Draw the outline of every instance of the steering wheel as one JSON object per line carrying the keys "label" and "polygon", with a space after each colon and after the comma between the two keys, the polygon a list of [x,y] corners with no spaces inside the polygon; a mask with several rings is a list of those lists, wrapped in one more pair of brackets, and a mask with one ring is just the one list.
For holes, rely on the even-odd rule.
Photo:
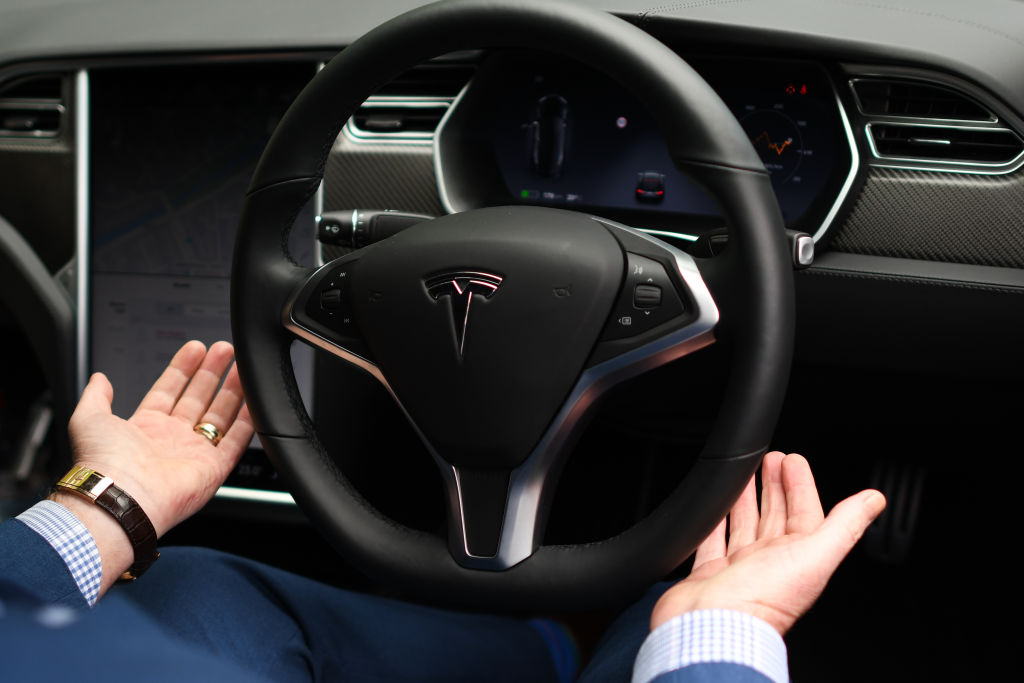
{"label": "steering wheel", "polygon": [[[341,552],[366,573],[434,601],[504,610],[588,608],[622,602],[679,565],[726,512],[764,456],[777,419],[790,367],[794,318],[792,277],[781,218],[767,172],[735,119],[710,87],[666,46],[624,20],[584,8],[544,1],[458,0],[421,7],[381,25],[339,53],[300,94],[273,134],[251,182],[237,238],[232,275],[232,329],[243,387],[264,449],[302,508]],[[429,221],[313,270],[297,266],[287,254],[288,234],[296,216],[320,185],[327,156],[342,125],[370,94],[407,69],[441,53],[494,46],[543,49],[574,58],[616,79],[646,106],[659,125],[676,166],[710,191],[731,231],[727,250],[713,258],[699,260],[630,228],[582,213],[525,206],[474,210]],[[734,338],[732,363],[716,421],[697,462],[659,507],[635,526],[601,543],[541,547],[546,517],[563,461],[597,398],[616,383],[708,345],[723,328]],[[384,516],[359,494],[322,445],[300,399],[289,357],[289,345],[299,337],[369,372],[390,391],[439,466],[448,496],[448,539],[408,528]]]}

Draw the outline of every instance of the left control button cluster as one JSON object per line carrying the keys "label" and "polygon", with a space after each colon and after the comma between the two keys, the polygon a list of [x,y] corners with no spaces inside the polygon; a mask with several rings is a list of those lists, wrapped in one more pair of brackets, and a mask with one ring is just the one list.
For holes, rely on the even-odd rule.
{"label": "left control button cluster", "polygon": [[352,302],[353,297],[352,276],[357,260],[348,260],[321,271],[308,283],[296,302],[293,317],[298,324],[338,347],[352,352],[366,359],[371,358],[354,316]]}
{"label": "left control button cluster", "polygon": [[336,269],[321,280],[307,302],[305,308],[306,315],[311,319],[337,333],[345,335],[358,334],[352,315],[350,273],[351,264],[347,264]]}

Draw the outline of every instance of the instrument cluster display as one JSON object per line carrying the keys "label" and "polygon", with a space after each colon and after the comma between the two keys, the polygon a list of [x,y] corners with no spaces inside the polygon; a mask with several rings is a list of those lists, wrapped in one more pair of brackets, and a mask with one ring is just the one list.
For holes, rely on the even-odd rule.
{"label": "instrument cluster display", "polygon": [[[505,63],[500,70],[501,94],[494,97],[493,154],[511,201],[567,208],[612,209],[707,216],[719,215],[714,202],[701,188],[674,167],[659,129],[638,101],[623,88],[586,67],[551,59],[536,58]],[[787,226],[797,226],[813,206],[822,200],[827,188],[849,170],[849,152],[830,79],[819,65],[802,62],[729,59],[689,60],[696,70],[710,83],[735,116],[769,172]]]}

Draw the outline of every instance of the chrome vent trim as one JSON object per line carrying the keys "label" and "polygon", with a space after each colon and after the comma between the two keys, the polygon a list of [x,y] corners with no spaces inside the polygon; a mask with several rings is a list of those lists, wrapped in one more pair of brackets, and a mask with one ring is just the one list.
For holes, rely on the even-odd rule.
{"label": "chrome vent trim", "polygon": [[1024,166],[1024,138],[1016,131],[1008,127],[983,99],[966,91],[967,86],[958,87],[921,78],[892,76],[859,76],[850,79],[849,84],[863,125],[864,135],[872,157],[870,164],[878,167],[994,175],[1013,172]]}
{"label": "chrome vent trim", "polygon": [[[352,142],[399,142],[405,144],[431,144],[435,133],[442,119],[451,105],[452,99],[437,99],[410,97],[373,96],[366,101],[344,127],[343,132]],[[382,115],[386,118],[400,121],[393,131],[367,126],[368,131],[356,122]],[[408,130],[419,126],[408,126],[408,120],[425,121],[433,118],[433,124],[426,130]]]}
{"label": "chrome vent trim", "polygon": [[454,101],[465,88],[475,71],[475,66],[464,64],[424,64],[407,72],[369,98],[343,128],[343,134],[350,140],[357,143],[387,143],[432,145],[435,133]]}
{"label": "chrome vent trim", "polygon": [[875,158],[983,167],[998,169],[1013,165],[1024,157],[1024,141],[1010,129],[970,126],[929,125],[923,124],[884,122],[873,122],[866,125],[867,139]]}
{"label": "chrome vent trim", "polygon": [[65,125],[66,104],[65,97],[66,90],[64,73],[44,73],[15,78],[9,82],[0,84],[0,138],[54,138],[60,135]]}

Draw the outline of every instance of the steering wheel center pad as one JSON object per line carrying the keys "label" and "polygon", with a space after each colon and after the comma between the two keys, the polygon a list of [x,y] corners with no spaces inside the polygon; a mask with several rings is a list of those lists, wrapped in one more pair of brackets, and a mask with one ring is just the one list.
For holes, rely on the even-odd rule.
{"label": "steering wheel center pad", "polygon": [[[377,28],[339,54],[301,94],[276,131],[253,178],[239,230],[232,275],[232,325],[240,373],[253,416],[269,457],[293,490],[296,500],[346,556],[368,573],[427,598],[449,603],[508,610],[589,608],[626,600],[679,564],[722,517],[757,466],[771,436],[788,379],[794,319],[792,281],[782,222],[767,174],[736,121],[711,89],[671,51],[627,22],[582,8],[544,2],[486,2],[466,0],[423,7]],[[575,57],[611,75],[634,92],[657,119],[676,164],[709,190],[718,202],[732,235],[727,252],[698,266],[721,312],[720,331],[730,337],[734,360],[719,414],[698,463],[657,510],[630,530],[603,542],[579,546],[544,546],[504,571],[480,571],[455,562],[445,540],[401,526],[382,516],[357,493],[321,445],[298,396],[287,350],[295,335],[282,325],[282,314],[311,273],[289,262],[286,238],[297,213],[319,186],[326,157],[343,123],[367,96],[405,69],[429,57],[459,49],[510,45],[552,50]],[[406,275],[419,297],[430,295],[422,279],[438,274],[420,264]],[[441,266],[473,271],[490,265],[469,261]],[[472,319],[467,332],[467,353],[476,353],[470,336],[479,328]],[[582,326],[603,324],[604,316],[597,315]],[[389,350],[381,356],[384,363],[394,363]],[[375,340],[378,347],[404,342]],[[607,266],[598,253],[598,273]],[[530,481],[519,491],[533,492]]]}
{"label": "steering wheel center pad", "polygon": [[504,207],[451,215],[406,231],[369,249],[352,270],[354,311],[376,361],[402,405],[441,458],[455,466],[477,468],[511,468],[521,463],[530,453],[577,380],[609,314],[623,275],[624,258],[617,242],[601,224],[582,214],[521,207]]}

